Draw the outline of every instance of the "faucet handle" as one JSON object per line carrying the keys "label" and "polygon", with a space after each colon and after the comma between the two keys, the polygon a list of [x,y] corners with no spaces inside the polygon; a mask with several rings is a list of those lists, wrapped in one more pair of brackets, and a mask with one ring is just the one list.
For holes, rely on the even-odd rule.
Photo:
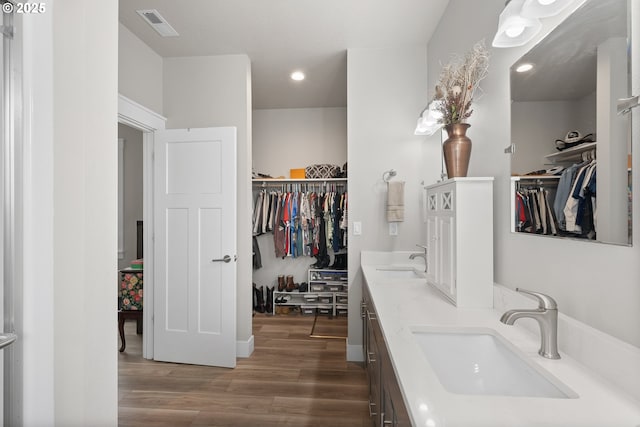
{"label": "faucet handle", "polygon": [[534,297],[538,300],[539,308],[542,309],[557,309],[557,304],[555,300],[551,297],[545,294],[540,293],[527,290],[520,288],[516,288],[516,291],[521,293],[530,295]]}
{"label": "faucet handle", "polygon": [[422,248],[425,252],[426,253],[428,249],[428,247],[424,245],[418,244],[416,244],[416,246]]}

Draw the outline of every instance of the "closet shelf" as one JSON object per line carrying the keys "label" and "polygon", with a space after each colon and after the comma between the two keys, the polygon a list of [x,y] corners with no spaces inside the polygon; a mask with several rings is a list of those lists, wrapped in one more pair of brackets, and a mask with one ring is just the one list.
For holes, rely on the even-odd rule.
{"label": "closet shelf", "polygon": [[582,153],[596,148],[597,142],[592,142],[588,143],[584,143],[568,149],[554,153],[543,156],[547,159],[555,163],[560,162],[566,162],[576,160],[580,160]]}
{"label": "closet shelf", "polygon": [[310,179],[312,178],[304,179],[291,179],[283,178],[285,179],[265,178],[257,178],[252,180],[252,184],[273,183],[291,183],[302,182],[300,183],[309,182],[346,182],[348,178],[324,178]]}
{"label": "closet shelf", "polygon": [[512,176],[511,179],[512,181],[529,180],[556,180],[560,179],[561,175],[522,175],[518,176]]}

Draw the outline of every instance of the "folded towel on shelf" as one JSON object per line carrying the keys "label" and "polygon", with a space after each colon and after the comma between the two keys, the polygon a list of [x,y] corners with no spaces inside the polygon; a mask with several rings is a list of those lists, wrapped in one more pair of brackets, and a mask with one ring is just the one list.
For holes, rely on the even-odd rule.
{"label": "folded towel on shelf", "polygon": [[404,189],[405,181],[391,181],[387,183],[388,187],[387,198],[387,222],[404,222]]}

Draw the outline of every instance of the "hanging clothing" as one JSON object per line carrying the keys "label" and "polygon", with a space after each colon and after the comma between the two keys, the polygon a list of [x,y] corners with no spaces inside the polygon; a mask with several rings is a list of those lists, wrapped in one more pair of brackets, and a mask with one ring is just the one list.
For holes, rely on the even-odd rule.
{"label": "hanging clothing", "polygon": [[564,208],[571,192],[572,185],[575,179],[576,174],[579,166],[575,164],[564,170],[560,178],[554,202],[553,207],[558,223],[558,227],[562,230],[566,230],[566,223],[564,211]]}
{"label": "hanging clothing", "polygon": [[257,269],[262,268],[261,255],[258,243],[257,237],[253,235],[252,239],[253,261],[253,269]]}
{"label": "hanging clothing", "polygon": [[274,242],[275,256],[278,258],[282,258],[286,256],[285,245],[286,247],[286,225],[284,221],[284,205],[285,201],[284,196],[281,192],[278,196],[276,206],[275,222],[273,232],[274,238]]}
{"label": "hanging clothing", "polygon": [[252,216],[254,236],[272,232],[274,245],[275,257],[321,256],[326,257],[330,250],[335,253],[347,247],[347,230],[348,222],[346,217],[348,196],[346,192],[332,191],[324,193],[301,191],[278,192],[274,191],[267,192],[263,189],[255,193],[254,211]]}
{"label": "hanging clothing", "polygon": [[564,208],[564,213],[566,221],[566,231],[581,234],[583,230],[578,222],[578,210],[580,202],[584,197],[584,192],[583,187],[588,184],[592,169],[595,165],[595,162],[590,162],[579,169],[573,184],[570,195]]}
{"label": "hanging clothing", "polygon": [[515,210],[516,231],[524,232],[548,235],[558,235],[558,229],[557,219],[551,206],[549,192],[547,189],[540,187],[534,187],[530,188],[521,188],[516,194],[515,201],[516,205]]}

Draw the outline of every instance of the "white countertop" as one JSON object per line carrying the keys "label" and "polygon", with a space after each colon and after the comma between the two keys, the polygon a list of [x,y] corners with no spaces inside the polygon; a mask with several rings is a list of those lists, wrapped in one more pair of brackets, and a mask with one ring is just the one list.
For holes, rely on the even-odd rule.
{"label": "white countertop", "polygon": [[[591,373],[587,368],[561,352],[561,360],[549,360],[538,355],[540,337],[517,325],[509,326],[498,322],[502,313],[492,309],[458,309],[423,279],[388,279],[376,270],[382,267],[405,265],[419,269],[424,268],[419,258],[412,264],[404,253],[382,264],[379,256],[366,256],[364,252],[362,268],[389,353],[407,408],[415,426],[438,427],[516,426],[599,427],[640,427],[640,403],[612,386],[605,380]],[[575,392],[580,397],[572,399],[471,395],[453,394],[444,389],[413,337],[410,329],[421,326],[438,327],[474,327],[491,328],[508,340],[533,361]]]}

